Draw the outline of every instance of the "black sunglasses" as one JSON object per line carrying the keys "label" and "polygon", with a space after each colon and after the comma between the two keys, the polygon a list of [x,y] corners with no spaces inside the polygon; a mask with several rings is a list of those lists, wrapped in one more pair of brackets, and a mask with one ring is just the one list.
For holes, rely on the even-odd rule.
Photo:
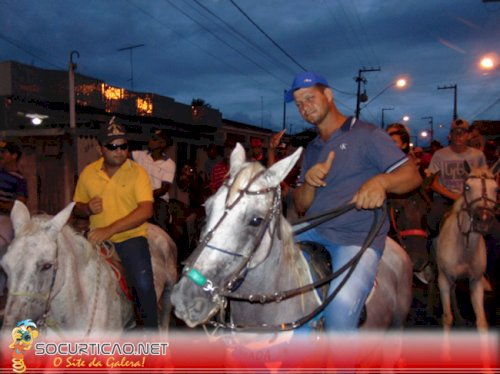
{"label": "black sunglasses", "polygon": [[128,148],[128,143],[125,143],[120,145],[114,144],[108,144],[104,145],[105,148],[111,151],[114,151],[118,149],[125,150],[129,149]]}

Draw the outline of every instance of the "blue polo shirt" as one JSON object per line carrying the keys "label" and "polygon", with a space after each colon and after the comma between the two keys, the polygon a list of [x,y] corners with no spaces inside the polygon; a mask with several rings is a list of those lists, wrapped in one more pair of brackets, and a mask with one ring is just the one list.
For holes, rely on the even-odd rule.
{"label": "blue polo shirt", "polygon": [[[302,165],[299,183],[304,183],[304,177],[307,171],[318,162],[325,162],[330,151],[335,151],[335,157],[331,168],[325,179],[327,186],[316,189],[315,199],[306,213],[306,217],[311,216],[344,206],[350,202],[363,183],[375,175],[390,172],[408,161],[407,157],[397,146],[386,132],[371,124],[349,117],[339,130],[334,132],[326,142],[317,137],[307,146]],[[350,211],[320,225],[316,228],[325,238],[337,245],[354,245],[361,246],[366,238],[372,224],[374,215],[371,210],[358,210],[354,208]],[[390,225],[387,220],[370,247],[382,251],[385,245],[385,239]]]}

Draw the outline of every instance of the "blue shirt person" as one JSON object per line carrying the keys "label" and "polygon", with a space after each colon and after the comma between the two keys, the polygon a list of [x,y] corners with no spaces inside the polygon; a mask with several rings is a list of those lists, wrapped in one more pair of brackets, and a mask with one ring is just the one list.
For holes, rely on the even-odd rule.
{"label": "blue shirt person", "polygon": [[[343,115],[337,108],[334,101],[333,92],[325,78],[312,72],[304,72],[297,75],[284,97],[287,102],[294,101],[302,117],[317,129],[318,135],[308,146],[305,152],[298,186],[294,193],[296,209],[306,213],[306,217],[340,207],[351,202],[355,203],[356,208],[298,236],[297,241],[314,241],[323,244],[330,253],[335,271],[352,259],[359,251],[370,230],[373,214],[370,210],[380,207],[385,203],[387,193],[405,193],[414,189],[422,182],[416,167],[384,131],[371,124]],[[389,225],[387,221],[370,246],[363,255],[355,270],[325,311],[325,326],[328,331],[351,330],[356,328],[362,308],[372,286],[383,250]],[[331,283],[330,292],[336,289],[346,272]]]}

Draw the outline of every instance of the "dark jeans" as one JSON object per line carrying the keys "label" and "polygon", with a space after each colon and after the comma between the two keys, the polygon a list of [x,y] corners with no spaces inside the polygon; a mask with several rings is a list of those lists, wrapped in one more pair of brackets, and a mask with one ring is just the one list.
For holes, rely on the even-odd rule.
{"label": "dark jeans", "polygon": [[128,284],[135,292],[136,302],[142,317],[144,328],[158,330],[157,302],[154,284],[151,259],[148,242],[145,237],[135,237],[119,243],[114,243],[117,253],[124,267]]}

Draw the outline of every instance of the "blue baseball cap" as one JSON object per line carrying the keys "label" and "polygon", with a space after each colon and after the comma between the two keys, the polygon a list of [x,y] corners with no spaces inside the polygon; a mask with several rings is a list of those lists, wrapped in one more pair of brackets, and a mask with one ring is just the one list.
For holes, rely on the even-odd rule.
{"label": "blue baseball cap", "polygon": [[328,87],[330,87],[326,79],[322,76],[315,73],[306,71],[307,72],[302,72],[296,75],[294,79],[291,87],[285,94],[285,102],[290,102],[294,100],[293,93],[298,89],[302,88],[311,87],[319,84]]}

